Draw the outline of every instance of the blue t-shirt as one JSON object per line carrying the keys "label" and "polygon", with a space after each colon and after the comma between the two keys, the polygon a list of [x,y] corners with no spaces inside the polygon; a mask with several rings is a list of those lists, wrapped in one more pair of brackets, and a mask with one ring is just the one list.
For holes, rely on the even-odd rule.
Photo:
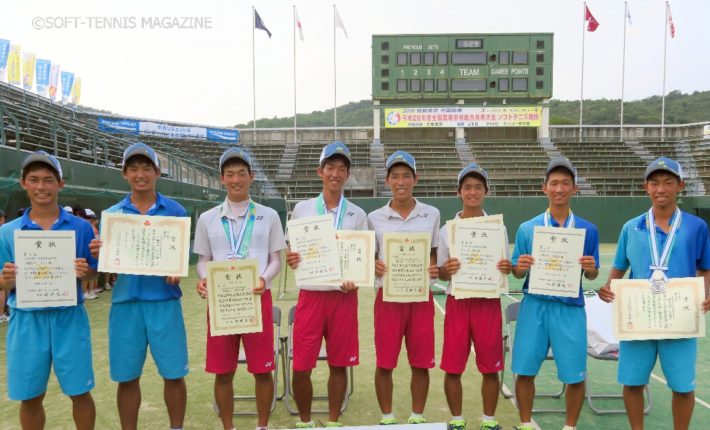
{"label": "blue t-shirt", "polygon": [[[705,270],[710,269],[710,240],[708,240],[708,227],[705,221],[686,212],[682,212],[681,222],[672,246],[666,274],[670,278],[696,277],[696,270]],[[650,239],[647,223],[647,212],[628,221],[622,228],[613,265],[614,269],[623,270],[631,269],[629,279],[649,279],[652,271],[649,267],[652,263]],[[668,235],[655,225],[659,251],[661,253],[667,241]],[[669,222],[673,223],[673,217]]]}
{"label": "blue t-shirt", "polygon": [[[112,303],[119,303],[133,301],[161,301],[181,298],[182,294],[178,285],[169,285],[164,276],[152,276],[120,274],[117,279],[112,294]],[[186,217],[188,212],[178,203],[157,192],[156,202],[145,215],[158,216],[167,216]],[[140,215],[140,211],[131,204],[130,194],[117,204],[109,208],[104,212],[111,213],[131,214]]]}
{"label": "blue t-shirt", "polygon": [[[545,212],[528,221],[521,224],[517,232],[513,254],[511,261],[513,265],[517,265],[518,259],[520,255],[529,255],[532,251],[533,235],[535,226],[545,226],[544,220]],[[594,256],[597,269],[599,266],[599,244],[598,231],[595,225],[575,215],[575,223],[574,228],[586,229],[583,255],[588,256]],[[572,298],[543,295],[535,295],[535,297],[545,300],[557,301],[576,306],[584,306],[584,302],[581,277],[578,297]],[[528,294],[529,273],[524,281],[523,290],[524,294]],[[561,227],[551,216],[550,227]]]}
{"label": "blue t-shirt", "polygon": [[[50,230],[59,231],[67,231],[71,230],[75,231],[76,253],[76,258],[85,258],[92,269],[96,269],[97,265],[97,261],[91,256],[89,249],[89,244],[94,237],[94,232],[89,222],[66,212],[60,206],[59,211],[59,217],[52,226]],[[15,263],[14,230],[42,230],[42,228],[30,219],[31,207],[24,212],[23,216],[5,224],[0,227],[0,267],[6,262]],[[14,309],[16,305],[15,289],[10,291],[8,299],[8,306]],[[77,296],[78,304],[84,303],[81,285],[81,281],[77,280]],[[46,310],[46,308],[23,308],[22,311],[29,311]]]}

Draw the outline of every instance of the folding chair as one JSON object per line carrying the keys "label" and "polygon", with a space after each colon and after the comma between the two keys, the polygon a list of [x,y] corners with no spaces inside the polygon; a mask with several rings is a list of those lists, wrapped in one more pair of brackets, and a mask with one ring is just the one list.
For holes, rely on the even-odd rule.
{"label": "folding chair", "polygon": [[[594,404],[594,399],[623,399],[623,394],[607,394],[593,393],[592,390],[590,373],[588,368],[585,383],[585,394],[587,402],[592,411],[599,415],[610,414],[624,414],[626,413],[625,409],[606,409]],[[607,361],[614,361],[618,362],[618,355],[614,353],[600,354],[596,353],[592,347],[588,347],[587,352],[588,356],[598,360]],[[644,389],[646,396],[646,405],[644,409],[644,414],[648,414],[652,406],[652,400],[650,388],[650,384],[647,384]]]}
{"label": "folding chair", "polygon": [[[281,322],[281,311],[279,307],[274,306],[272,307],[274,330],[274,368],[273,372],[274,392],[270,412],[273,412],[276,406],[276,401],[284,396],[283,394],[279,396],[278,391],[278,383],[279,361],[281,354],[281,350],[280,346],[281,340],[280,332]],[[235,404],[238,401],[256,401],[255,395],[234,395]],[[235,406],[233,415],[256,415],[259,413],[255,410],[238,411]],[[243,345],[240,349],[238,360],[238,364],[246,364],[246,356]],[[220,415],[216,402],[213,399],[213,409],[218,416]]]}
{"label": "folding chair", "polygon": [[[520,306],[521,302],[515,302],[507,306],[505,310],[505,316],[506,332],[503,338],[503,344],[504,362],[508,353],[512,353],[512,331],[511,327],[513,322],[517,321]],[[566,384],[562,383],[559,391],[551,392],[536,392],[535,398],[560,399],[566,391]],[[505,366],[501,372],[501,386],[500,393],[507,399],[513,398],[515,404],[517,409],[517,400],[515,397],[515,389],[513,388],[512,392],[508,393],[503,390],[503,384],[505,373]],[[566,413],[566,409],[533,409],[533,413]],[[554,358],[550,347],[544,361],[553,361]],[[515,381],[516,375],[513,373],[513,380]]]}
{"label": "folding chair", "polygon": [[[293,359],[293,327],[295,320],[296,305],[289,309],[288,324],[288,337],[286,341],[286,351],[282,352],[285,362],[283,371],[284,375],[285,389],[284,403],[290,414],[294,415],[298,414],[298,409],[292,402],[295,398],[291,381],[291,363]],[[347,382],[346,393],[340,411],[341,414],[345,412],[349,405],[349,401],[354,391],[353,367],[351,365],[346,373],[347,377]],[[318,361],[327,361],[326,347],[322,346],[319,353]],[[313,400],[328,401],[328,395],[313,395]],[[311,413],[327,414],[329,409],[318,409],[312,408]]]}

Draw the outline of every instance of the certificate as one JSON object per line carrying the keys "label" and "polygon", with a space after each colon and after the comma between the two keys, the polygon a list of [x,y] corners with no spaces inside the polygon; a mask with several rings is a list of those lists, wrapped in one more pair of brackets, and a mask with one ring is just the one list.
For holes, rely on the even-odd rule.
{"label": "certificate", "polygon": [[532,294],[556,296],[561,297],[579,297],[581,270],[579,260],[583,255],[586,229],[535,226],[533,239],[532,254],[535,261],[530,269],[529,286],[528,292]]}
{"label": "certificate", "polygon": [[339,282],[342,278],[336,238],[336,230],[333,225],[333,219],[330,215],[314,216],[287,221],[289,241],[291,251],[300,253],[301,260],[295,271],[295,277],[297,286],[312,284],[316,285],[326,283]]}
{"label": "certificate", "polygon": [[17,269],[15,289],[17,308],[39,308],[69,306],[77,306],[77,281],[75,268],[76,244],[74,231],[16,230],[14,234],[15,262]]}
{"label": "certificate", "polygon": [[430,263],[431,241],[431,233],[424,233],[407,232],[403,233],[384,233],[383,240],[384,261],[387,268],[384,278],[383,287],[383,300],[390,302],[421,302],[429,300],[429,286],[430,280],[428,270]]}
{"label": "certificate", "polygon": [[663,293],[653,293],[650,288],[649,281],[645,279],[619,279],[611,281],[611,288],[615,295],[613,303],[614,325],[615,336],[620,340],[668,339],[705,337],[705,316],[701,308],[705,297],[703,277],[698,277],[692,278],[670,278]]}
{"label": "certificate", "polygon": [[237,334],[262,332],[261,296],[253,293],[253,289],[257,286],[259,274],[257,259],[248,259],[219,262],[208,262],[206,266],[207,272],[208,303],[210,322],[210,336],[219,336]]}
{"label": "certificate", "polygon": [[101,220],[101,239],[103,243],[99,258],[98,272],[158,276],[175,276],[184,277],[188,275],[189,263],[190,227],[191,219],[187,217],[173,217],[117,214],[118,213],[103,213]]}
{"label": "certificate", "polygon": [[456,298],[470,298],[474,297],[487,298],[498,298],[503,278],[505,278],[497,268],[497,263],[504,254],[503,244],[505,240],[504,226],[497,224],[466,222],[462,220],[455,220],[447,222],[451,257],[459,259],[461,266],[457,273],[451,277],[451,287],[452,295]]}
{"label": "certificate", "polygon": [[343,281],[352,281],[359,287],[373,287],[375,279],[375,232],[366,230],[337,230],[336,233],[338,252],[342,276],[342,280],[321,285],[332,287],[331,289],[339,289]]}

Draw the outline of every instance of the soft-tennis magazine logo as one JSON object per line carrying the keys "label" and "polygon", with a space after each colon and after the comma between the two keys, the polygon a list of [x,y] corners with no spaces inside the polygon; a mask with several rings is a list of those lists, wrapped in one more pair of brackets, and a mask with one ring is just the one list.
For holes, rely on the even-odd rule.
{"label": "soft-tennis magazine logo", "polygon": [[387,123],[392,126],[396,125],[401,121],[401,117],[399,113],[397,112],[390,112],[387,116]]}

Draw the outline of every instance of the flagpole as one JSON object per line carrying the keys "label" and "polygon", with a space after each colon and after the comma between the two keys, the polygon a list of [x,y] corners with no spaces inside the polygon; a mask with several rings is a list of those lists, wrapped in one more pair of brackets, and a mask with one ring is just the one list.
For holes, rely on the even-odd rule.
{"label": "flagpole", "polygon": [[665,114],[666,76],[666,58],[667,48],[668,20],[668,16],[669,6],[666,0],[666,7],[664,25],[664,34],[663,69],[663,75],[662,98],[661,128],[661,141],[663,141],[665,133],[664,127],[665,123]]}
{"label": "flagpole", "polygon": [[333,4],[333,49],[334,83],[334,137],[336,141],[338,139],[337,124],[337,77],[336,54],[336,6],[337,5]]}
{"label": "flagpole", "polygon": [[255,146],[256,140],[256,98],[255,75],[255,31],[256,21],[255,8],[256,7],[252,6],[252,67],[253,107],[253,137],[252,141]]}
{"label": "flagpole", "polygon": [[297,143],[297,99],[296,76],[296,28],[298,24],[296,17],[296,7],[297,6],[293,5],[293,82],[294,104],[293,134],[294,132],[293,140],[295,146]]}
{"label": "flagpole", "polygon": [[620,141],[624,141],[624,135],[623,131],[624,127],[624,101],[625,79],[625,63],[626,41],[627,24],[628,14],[628,2],[625,2],[624,21],[623,45],[622,52],[622,67],[621,94],[620,117]]}
{"label": "flagpole", "polygon": [[587,7],[585,2],[583,2],[584,9],[583,10],[582,40],[582,50],[581,71],[580,94],[580,99],[579,132],[579,142],[582,142],[583,124],[583,93],[584,71],[585,31],[586,13]]}

